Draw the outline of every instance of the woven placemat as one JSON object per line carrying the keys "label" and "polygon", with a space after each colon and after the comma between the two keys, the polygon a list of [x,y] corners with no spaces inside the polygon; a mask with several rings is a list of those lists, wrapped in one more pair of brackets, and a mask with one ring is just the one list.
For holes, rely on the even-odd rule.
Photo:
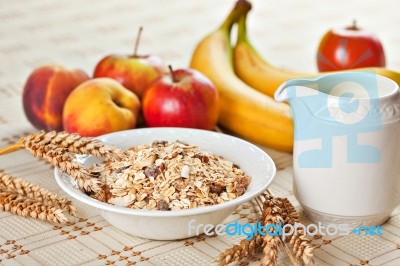
{"label": "woven placemat", "polygon": [[[25,120],[21,100],[22,87],[27,76],[34,68],[47,63],[59,63],[69,67],[79,67],[91,73],[96,62],[104,55],[115,52],[130,53],[136,29],[140,24],[145,26],[140,52],[157,54],[176,67],[187,67],[191,52],[198,41],[207,33],[219,24],[232,5],[233,0],[175,1],[154,0],[142,1],[105,1],[74,0],[66,1],[32,0],[0,2],[0,111],[0,147],[16,142],[18,138],[36,130]],[[78,211],[78,218],[73,223],[63,226],[56,226],[32,219],[18,217],[5,212],[0,212],[0,264],[5,265],[126,265],[130,263],[140,265],[213,265],[220,251],[239,241],[240,237],[209,237],[201,236],[180,241],[153,241],[130,236],[109,225],[94,209],[75,201]],[[305,2],[253,0],[254,9],[249,17],[250,36],[262,53],[278,66],[307,70],[314,70],[313,59],[318,40],[326,28],[343,25],[356,17],[373,31],[380,32],[389,56],[388,61],[390,66],[400,68],[400,56],[395,45],[400,43],[400,38],[396,28],[387,25],[397,25],[400,19],[397,13],[395,0],[375,2],[371,1],[356,2],[340,0],[323,4],[315,0]],[[323,245],[316,253],[316,265],[400,265],[400,215],[394,215],[384,226],[384,235],[376,237],[351,235],[347,236],[316,238],[314,243]],[[20,151],[0,158],[0,169],[34,182],[57,193],[64,194],[54,181],[53,169],[50,165],[31,157],[26,151]],[[290,155],[266,149],[280,169],[270,190],[277,196],[288,197],[299,211],[303,222],[308,223],[292,193],[292,172]],[[254,222],[258,215],[257,206],[250,202],[237,209],[225,222],[237,221],[241,223]],[[290,265],[288,257],[282,252],[279,257],[279,265]],[[258,265],[257,258],[240,264]]]}

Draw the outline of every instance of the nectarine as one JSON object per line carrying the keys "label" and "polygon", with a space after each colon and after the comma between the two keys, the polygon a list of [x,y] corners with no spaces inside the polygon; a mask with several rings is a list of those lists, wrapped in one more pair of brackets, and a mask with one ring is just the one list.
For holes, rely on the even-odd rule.
{"label": "nectarine", "polygon": [[96,78],[83,83],[72,92],[67,99],[64,108],[63,117],[64,129],[70,133],[77,133],[82,136],[89,136],[91,137],[122,130],[130,129],[135,127],[140,109],[140,102],[138,97],[119,83],[111,78]]}
{"label": "nectarine", "polygon": [[26,82],[23,92],[23,103],[24,111],[29,121],[38,129],[52,130],[63,131],[62,118],[62,112],[65,101],[69,94],[81,83],[89,79],[86,73],[81,70],[70,70],[58,65],[45,65],[33,71]]}

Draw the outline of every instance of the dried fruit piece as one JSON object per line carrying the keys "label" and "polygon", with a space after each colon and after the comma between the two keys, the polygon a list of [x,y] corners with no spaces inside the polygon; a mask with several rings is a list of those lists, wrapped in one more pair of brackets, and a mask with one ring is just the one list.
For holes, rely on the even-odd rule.
{"label": "dried fruit piece", "polygon": [[223,191],[223,187],[217,184],[211,184],[210,187],[210,192],[213,193],[219,194]]}
{"label": "dried fruit piece", "polygon": [[144,173],[147,176],[145,177],[151,178],[149,177],[154,178],[159,174],[160,174],[160,170],[158,166],[154,164],[151,166],[146,168],[144,172]]}
{"label": "dried fruit piece", "polygon": [[160,210],[164,211],[169,210],[169,204],[164,200],[159,200],[157,203],[157,209]]}
{"label": "dried fruit piece", "polygon": [[200,161],[204,163],[208,163],[209,161],[209,157],[204,155],[199,154],[195,154],[193,157],[193,158],[197,158],[201,160]]}
{"label": "dried fruit piece", "polygon": [[159,141],[157,140],[153,142],[152,145],[153,147],[162,146],[164,147],[168,142],[166,141]]}
{"label": "dried fruit piece", "polygon": [[246,190],[246,188],[241,184],[237,184],[235,188],[236,194],[235,192],[236,196],[238,196],[243,195]]}
{"label": "dried fruit piece", "polygon": [[101,188],[93,197],[98,200],[104,202],[108,202],[108,201],[112,196],[109,186],[105,184]]}

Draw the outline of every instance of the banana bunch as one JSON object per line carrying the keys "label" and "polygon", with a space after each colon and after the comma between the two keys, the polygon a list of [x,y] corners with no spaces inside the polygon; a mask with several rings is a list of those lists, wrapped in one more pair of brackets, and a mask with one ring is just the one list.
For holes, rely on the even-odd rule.
{"label": "banana bunch", "polygon": [[[296,78],[318,76],[317,74],[290,72],[272,66],[260,56],[248,40],[246,30],[246,17],[251,8],[251,4],[246,0],[238,0],[233,9],[219,28],[205,37],[198,45],[193,54],[190,67],[196,69],[204,74],[214,83],[220,94],[220,114],[219,123],[231,132],[256,143],[282,151],[291,152],[293,148],[293,123],[288,105],[284,103],[278,103],[272,98],[276,89],[286,80]],[[371,72],[385,76],[400,84],[400,73],[383,68],[362,68],[351,71]],[[236,45],[233,49],[230,42],[231,27],[238,22],[238,36]]]}

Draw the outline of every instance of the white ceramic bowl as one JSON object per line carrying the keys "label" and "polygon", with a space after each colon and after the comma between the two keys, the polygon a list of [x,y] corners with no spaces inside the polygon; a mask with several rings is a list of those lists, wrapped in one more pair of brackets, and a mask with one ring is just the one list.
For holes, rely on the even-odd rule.
{"label": "white ceramic bowl", "polygon": [[[230,160],[241,167],[251,178],[251,182],[243,195],[231,201],[216,205],[176,211],[158,211],[130,209],[101,202],[88,196],[72,185],[68,176],[61,173],[59,169],[55,168],[55,178],[60,187],[72,197],[99,210],[101,215],[111,224],[123,231],[139,237],[160,240],[171,240],[187,238],[196,235],[195,230],[189,230],[188,225],[191,220],[196,220],[193,224],[208,224],[217,225],[229,216],[239,205],[252,199],[264,192],[272,182],[276,172],[275,164],[267,154],[256,146],[238,138],[223,134],[204,130],[177,128],[146,128],[118,132],[100,136],[100,140],[124,149],[142,144],[151,143],[156,140],[162,140],[173,141],[177,140],[196,145],[203,149]],[[91,156],[84,156],[77,159],[88,166],[97,160]]]}

